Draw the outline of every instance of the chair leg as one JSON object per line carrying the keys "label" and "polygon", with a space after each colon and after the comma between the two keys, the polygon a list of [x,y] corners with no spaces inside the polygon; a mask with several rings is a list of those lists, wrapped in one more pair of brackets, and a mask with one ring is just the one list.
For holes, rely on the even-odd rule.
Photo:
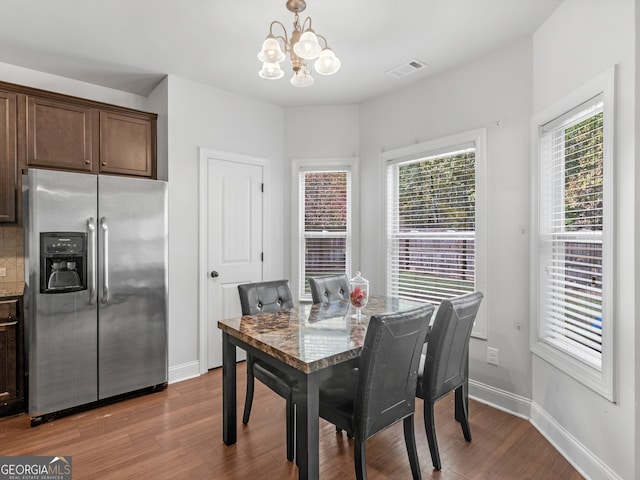
{"label": "chair leg", "polygon": [[424,421],[426,433],[434,469],[439,470],[441,469],[441,465],[436,437],[434,415],[434,404],[426,400],[424,402]]}
{"label": "chair leg", "polygon": [[[464,387],[464,393],[460,399],[456,390],[455,415],[455,420],[462,424],[465,420],[465,412],[468,412],[468,406],[469,376],[468,372],[469,368],[468,355],[468,349],[464,365],[464,376],[465,380],[463,385]],[[462,397],[463,403],[461,400]]]}
{"label": "chair leg", "polygon": [[289,395],[289,398],[286,399],[286,440],[287,460],[291,462],[294,458],[295,427],[295,406],[292,395]]}
{"label": "chair leg", "polygon": [[421,480],[421,474],[417,452],[415,437],[414,416],[412,415],[403,419],[404,427],[404,432],[405,442],[409,458],[412,474],[414,480]]}
{"label": "chair leg", "polygon": [[455,390],[455,412],[456,420],[461,423],[463,434],[466,441],[470,441],[472,440],[469,423],[468,422],[468,403],[464,400],[468,399],[468,392],[464,384]]}
{"label": "chair leg", "polygon": [[246,395],[244,411],[242,420],[243,424],[248,424],[252,406],[254,391],[254,380],[252,362],[247,358],[247,372],[246,391]]}
{"label": "chair leg", "polygon": [[[455,406],[455,420],[462,424],[463,421],[465,411],[468,411],[468,379],[464,384],[456,389]],[[458,389],[464,390],[461,396],[457,393]]]}
{"label": "chair leg", "polygon": [[365,441],[357,439],[354,445],[354,456],[356,475],[356,480],[367,480],[366,465],[366,456]]}
{"label": "chair leg", "polygon": [[[350,432],[347,431],[347,438],[350,439],[354,438],[354,435]],[[336,426],[336,431],[337,433],[341,433],[342,432],[342,428]]]}

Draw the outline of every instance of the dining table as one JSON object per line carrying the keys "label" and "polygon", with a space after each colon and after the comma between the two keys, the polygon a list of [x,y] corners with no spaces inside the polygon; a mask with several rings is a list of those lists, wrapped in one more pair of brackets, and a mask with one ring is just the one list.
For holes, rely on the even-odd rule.
{"label": "dining table", "polygon": [[295,453],[299,479],[319,479],[319,387],[323,380],[329,377],[334,369],[356,365],[363,345],[369,320],[372,315],[390,312],[401,312],[423,306],[424,302],[371,294],[360,318],[353,318],[354,310],[347,301],[312,304],[302,303],[278,312],[249,315],[218,321],[218,327],[222,332],[223,372],[223,442],[228,446],[237,442],[236,346],[296,379],[297,388],[293,398],[296,406],[295,427],[296,449]]}

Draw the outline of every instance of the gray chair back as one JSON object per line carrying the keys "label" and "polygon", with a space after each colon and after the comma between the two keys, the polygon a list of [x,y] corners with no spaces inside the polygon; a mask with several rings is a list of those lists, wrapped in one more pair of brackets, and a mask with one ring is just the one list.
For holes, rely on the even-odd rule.
{"label": "gray chair back", "polygon": [[434,306],[429,304],[422,307],[404,312],[379,315],[373,315],[370,320],[360,358],[357,392],[355,402],[354,416],[356,420],[356,438],[364,440],[399,420],[413,414],[415,405],[417,374],[422,349],[428,330],[431,317],[434,311]]}
{"label": "gray chair back", "polygon": [[417,396],[426,400],[434,402],[466,382],[468,374],[468,347],[471,333],[478,310],[483,297],[482,292],[475,292],[447,300],[443,300],[439,307],[428,338],[425,362],[422,374],[422,382],[418,384]]}
{"label": "gray chair back", "polygon": [[242,312],[242,315],[252,315],[262,313],[276,312],[280,310],[292,308],[294,306],[288,279],[281,280],[258,282],[238,285],[239,294]]}
{"label": "gray chair back", "polygon": [[350,289],[349,280],[346,274],[338,274],[309,278],[309,283],[312,295],[313,303],[324,303],[343,300],[349,300],[349,293]]}

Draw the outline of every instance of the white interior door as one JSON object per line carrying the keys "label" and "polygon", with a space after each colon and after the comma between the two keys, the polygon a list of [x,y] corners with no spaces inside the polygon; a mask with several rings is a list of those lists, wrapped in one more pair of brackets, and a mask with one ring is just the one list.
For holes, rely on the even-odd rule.
{"label": "white interior door", "polygon": [[[262,194],[263,166],[212,158],[208,158],[207,201],[207,231],[208,293],[208,368],[214,368],[222,365],[221,332],[217,326],[218,320],[240,316],[241,312],[237,286],[242,283],[262,280],[263,192]],[[238,351],[244,359],[243,350]]]}

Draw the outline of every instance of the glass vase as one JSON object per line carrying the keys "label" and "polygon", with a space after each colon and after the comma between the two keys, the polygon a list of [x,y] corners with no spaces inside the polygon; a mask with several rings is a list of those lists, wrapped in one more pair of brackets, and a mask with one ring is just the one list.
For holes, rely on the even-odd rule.
{"label": "glass vase", "polygon": [[366,317],[360,310],[367,305],[369,297],[369,281],[363,277],[362,278],[361,272],[357,271],[356,276],[350,279],[350,303],[355,309],[355,313],[351,317],[360,320]]}

